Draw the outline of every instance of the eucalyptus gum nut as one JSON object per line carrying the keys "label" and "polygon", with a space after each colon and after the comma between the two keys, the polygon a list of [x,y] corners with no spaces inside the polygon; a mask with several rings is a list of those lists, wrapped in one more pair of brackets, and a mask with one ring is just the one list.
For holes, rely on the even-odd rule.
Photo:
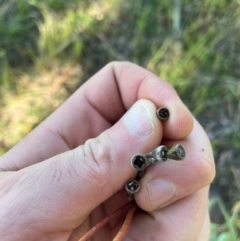
{"label": "eucalyptus gum nut", "polygon": [[156,113],[158,118],[161,120],[165,121],[165,120],[169,119],[170,114],[167,108],[159,108]]}

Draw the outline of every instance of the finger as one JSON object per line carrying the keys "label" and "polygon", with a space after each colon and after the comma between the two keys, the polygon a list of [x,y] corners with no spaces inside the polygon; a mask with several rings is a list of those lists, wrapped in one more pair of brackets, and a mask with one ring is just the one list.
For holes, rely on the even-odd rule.
{"label": "finger", "polygon": [[170,139],[181,139],[186,137],[190,132],[192,128],[192,116],[175,91],[168,83],[160,79],[150,72],[136,65],[125,62],[115,62],[108,65],[95,75],[73,94],[66,102],[16,146],[14,147],[0,159],[0,170],[18,170],[56,155],[83,144],[86,140],[97,136],[103,131],[111,127],[138,99],[146,99],[150,100],[158,107],[167,107],[170,112],[170,119],[163,123],[164,129],[164,137]]}
{"label": "finger", "polygon": [[[19,227],[28,227],[27,231],[32,230],[36,230],[40,233],[44,233],[71,230],[79,226],[89,213],[97,206],[107,199],[124,186],[125,182],[136,174],[130,164],[131,156],[138,151],[145,152],[151,150],[160,140],[162,133],[162,126],[156,116],[156,108],[154,104],[147,100],[141,100],[136,103],[113,127],[107,130],[95,139],[88,140],[85,144],[71,151],[66,152],[40,163],[31,166],[21,170],[1,181],[0,196],[0,202],[5,207],[4,211],[0,213],[0,234],[2,229],[6,229],[7,222],[15,223],[14,230],[10,229],[10,233],[25,235],[24,230],[15,230]],[[21,217],[21,225],[18,227],[18,217]],[[10,215],[7,219],[5,215]],[[2,223],[1,224],[1,220],[6,220]]]}
{"label": "finger", "polygon": [[[156,241],[160,240],[165,241],[196,241],[202,228],[204,224],[206,215],[208,208],[208,187],[205,187],[196,193],[185,198],[163,209],[147,214],[143,212],[136,213],[133,220],[129,231],[128,232],[127,237],[123,240],[137,240],[141,241],[150,240]],[[119,226],[114,230],[115,233]],[[201,241],[205,241],[204,239]]]}
{"label": "finger", "polygon": [[[209,185],[212,181],[215,175],[215,168],[213,154],[209,140],[199,123],[195,119],[192,133],[184,140],[178,141],[184,148],[186,152],[186,158],[182,161],[175,161],[169,160],[163,163],[159,163],[151,166],[147,169],[145,176],[140,181],[141,189],[135,196],[136,201],[141,208],[147,211],[152,211],[158,209],[195,192],[205,186]],[[171,141],[165,141],[166,146],[170,146],[175,143]]]}

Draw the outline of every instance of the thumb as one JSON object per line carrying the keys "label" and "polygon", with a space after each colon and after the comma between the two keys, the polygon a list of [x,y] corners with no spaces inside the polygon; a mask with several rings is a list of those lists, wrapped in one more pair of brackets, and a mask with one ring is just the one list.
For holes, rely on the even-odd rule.
{"label": "thumb", "polygon": [[0,186],[4,184],[5,194],[0,202],[5,202],[14,217],[18,216],[16,212],[21,211],[21,222],[28,222],[24,224],[30,226],[32,230],[37,229],[32,225],[42,224],[37,227],[38,230],[43,228],[45,232],[51,232],[58,227],[72,229],[79,225],[93,209],[110,197],[124,186],[125,182],[136,174],[130,163],[131,157],[136,153],[140,152],[145,153],[153,149],[160,144],[162,136],[162,126],[156,115],[156,108],[154,104],[147,100],[140,100],[134,104],[128,112],[113,126],[104,132],[96,138],[88,140],[85,144],[75,149],[53,157],[45,161],[21,170],[12,175],[1,180]]}

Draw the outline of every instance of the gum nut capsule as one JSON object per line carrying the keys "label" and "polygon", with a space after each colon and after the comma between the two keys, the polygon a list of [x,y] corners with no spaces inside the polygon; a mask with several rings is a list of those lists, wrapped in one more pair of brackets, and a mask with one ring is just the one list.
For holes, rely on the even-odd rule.
{"label": "gum nut capsule", "polygon": [[136,170],[141,171],[145,169],[147,165],[147,161],[145,157],[144,156],[140,154],[137,154],[133,156],[131,160],[131,164]]}
{"label": "gum nut capsule", "polygon": [[159,161],[167,161],[168,157],[169,159],[168,154],[168,150],[166,146],[162,145],[153,150],[152,154],[154,158],[154,159],[156,162]]}
{"label": "gum nut capsule", "polygon": [[174,145],[171,149],[170,149],[168,153],[169,153],[169,159],[178,160],[183,160],[185,158],[186,154],[184,148],[179,144]]}
{"label": "gum nut capsule", "polygon": [[125,185],[125,188],[128,194],[134,194],[139,191],[140,187],[140,186],[139,182],[133,179],[129,180]]}
{"label": "gum nut capsule", "polygon": [[159,108],[157,111],[157,117],[161,120],[167,120],[168,119],[170,115],[168,109],[166,108]]}

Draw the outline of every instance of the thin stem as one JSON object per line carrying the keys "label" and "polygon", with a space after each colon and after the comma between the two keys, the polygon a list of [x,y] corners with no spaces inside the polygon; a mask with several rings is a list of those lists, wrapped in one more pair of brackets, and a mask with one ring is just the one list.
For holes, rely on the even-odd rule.
{"label": "thin stem", "polygon": [[99,222],[92,228],[80,239],[78,240],[81,241],[86,241],[90,238],[100,229],[114,217],[115,217],[121,214],[125,209],[131,205],[131,202],[129,202],[118,209],[116,210],[112,213],[108,215],[103,219]]}
{"label": "thin stem", "polygon": [[181,39],[181,12],[182,4],[182,0],[174,0],[173,15],[173,34],[176,39],[179,40]]}
{"label": "thin stem", "polygon": [[136,203],[132,203],[134,204],[130,207],[125,220],[121,228],[116,236],[113,240],[114,241],[122,241],[129,229],[133,216],[134,213],[137,207]]}

